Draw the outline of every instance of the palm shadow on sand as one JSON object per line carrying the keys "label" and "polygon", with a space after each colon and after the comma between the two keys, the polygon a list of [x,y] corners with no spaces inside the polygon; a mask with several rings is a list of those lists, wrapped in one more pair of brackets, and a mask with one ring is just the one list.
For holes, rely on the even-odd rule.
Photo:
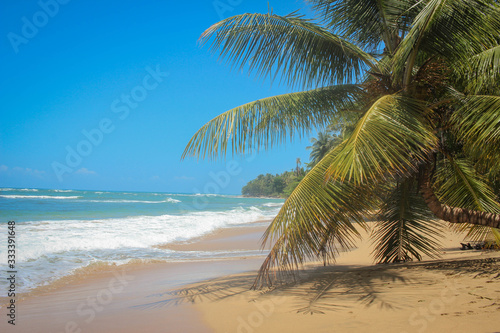
{"label": "palm shadow on sand", "polygon": [[460,260],[439,260],[431,262],[417,262],[402,264],[393,264],[364,267],[342,266],[329,266],[303,271],[296,276],[295,280],[290,280],[274,287],[253,291],[249,289],[257,274],[252,272],[212,279],[187,287],[147,296],[155,301],[135,306],[140,309],[175,306],[187,303],[214,302],[239,296],[244,296],[249,302],[263,300],[267,297],[287,295],[294,307],[289,311],[306,314],[322,314],[333,311],[346,310],[361,304],[367,307],[376,306],[387,309],[398,309],[405,306],[405,296],[400,294],[395,295],[391,294],[391,288],[403,285],[403,291],[406,286],[416,283],[432,284],[433,280],[427,280],[422,276],[407,274],[414,269],[432,270],[441,274],[444,279],[446,275],[467,274],[474,274],[476,278],[485,274],[494,279],[500,279],[499,267],[500,263],[500,258],[479,258]]}
{"label": "palm shadow on sand", "polygon": [[293,311],[305,314],[322,314],[328,311],[344,310],[359,303],[367,306],[378,306],[390,309],[401,307],[400,301],[393,299],[389,300],[385,299],[384,294],[380,289],[389,284],[396,283],[409,283],[409,279],[394,271],[389,269],[395,266],[384,265],[367,268],[353,268],[349,266],[335,266],[312,269],[298,274],[294,280],[290,280],[274,287],[251,292],[250,288],[256,276],[255,272],[226,277],[216,278],[183,288],[167,291],[163,293],[148,295],[150,299],[159,299],[136,307],[140,309],[175,306],[188,303],[214,302],[238,296],[245,296],[249,302],[263,299],[268,296],[274,296],[285,295],[291,299],[294,306]]}

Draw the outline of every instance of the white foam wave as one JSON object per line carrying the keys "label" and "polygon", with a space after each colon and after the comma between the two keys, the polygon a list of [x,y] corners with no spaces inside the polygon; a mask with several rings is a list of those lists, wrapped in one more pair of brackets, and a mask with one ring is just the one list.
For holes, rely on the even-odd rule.
{"label": "white foam wave", "polygon": [[30,189],[26,188],[22,189],[10,188],[0,188],[0,191],[15,191],[32,192],[37,192],[40,190],[36,189]]}
{"label": "white foam wave", "polygon": [[72,190],[62,190],[56,189],[52,191],[57,192],[66,193],[69,192],[75,192]]}
{"label": "white foam wave", "polygon": [[178,203],[182,201],[171,198],[167,198],[164,200],[158,201],[138,200],[117,199],[115,200],[109,199],[111,200],[80,200],[85,202],[104,203],[149,203],[153,204],[164,203]]}
{"label": "white foam wave", "polygon": [[[228,211],[218,212],[203,211],[180,215],[142,216],[92,220],[53,220],[28,222],[16,225],[19,236],[19,244],[26,244],[19,251],[18,260],[23,261],[38,258],[42,256],[72,251],[83,251],[140,248],[149,248],[155,245],[167,243],[179,240],[186,240],[203,235],[219,228],[258,221],[264,218],[263,212],[256,208],[246,209],[239,208]],[[0,253],[5,252],[0,248]]]}
{"label": "white foam wave", "polygon": [[283,206],[283,203],[274,203],[270,202],[272,203],[267,203],[263,204],[263,206],[268,207],[279,207]]}
{"label": "white foam wave", "polygon": [[197,194],[187,195],[190,196],[195,196],[212,197],[227,197],[227,195],[218,194],[206,193],[195,193]]}
{"label": "white foam wave", "polygon": [[43,196],[27,195],[0,195],[0,197],[14,199],[76,199],[81,198],[78,196],[49,196],[41,195]]}

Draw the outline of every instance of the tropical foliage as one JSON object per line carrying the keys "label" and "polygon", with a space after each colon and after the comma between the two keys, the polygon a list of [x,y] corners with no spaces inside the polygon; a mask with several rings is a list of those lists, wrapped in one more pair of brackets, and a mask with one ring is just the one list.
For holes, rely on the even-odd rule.
{"label": "tropical foliage", "polygon": [[328,130],[323,132],[318,132],[318,138],[311,138],[312,145],[306,148],[311,150],[310,157],[310,162],[307,166],[313,167],[334,147],[341,143],[342,141],[341,137],[334,133],[330,133]]}
{"label": "tropical foliage", "polygon": [[310,20],[296,13],[281,17],[273,13],[237,15],[214,24],[201,35],[201,43],[211,43],[211,48],[235,66],[304,90],[251,102],[227,111],[210,121],[197,132],[186,147],[184,156],[216,157],[230,151],[234,154],[272,147],[289,139],[302,137],[314,129],[322,130],[331,123],[346,129],[342,143],[327,153],[304,178],[287,200],[265,234],[265,240],[273,243],[270,253],[263,264],[256,285],[273,282],[280,273],[289,273],[306,260],[324,254],[333,259],[340,250],[351,247],[358,234],[355,223],[365,227],[364,216],[375,211],[379,221],[374,233],[375,257],[378,262],[396,262],[422,258],[422,254],[434,255],[441,224],[430,216],[464,227],[475,237],[497,236],[500,225],[498,181],[500,173],[500,10],[497,0],[316,0],[311,2],[318,20]]}
{"label": "tropical foliage", "polygon": [[305,172],[303,168],[293,169],[291,171],[286,171],[280,174],[273,175],[271,174],[260,174],[257,178],[250,181],[242,188],[242,195],[246,196],[263,197],[281,197],[285,198],[289,196],[305,176]]}

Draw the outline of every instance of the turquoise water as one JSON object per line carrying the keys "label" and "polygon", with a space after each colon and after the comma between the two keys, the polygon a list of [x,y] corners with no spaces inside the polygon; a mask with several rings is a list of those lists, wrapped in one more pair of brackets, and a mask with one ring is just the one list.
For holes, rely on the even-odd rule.
{"label": "turquoise water", "polygon": [[[0,236],[4,241],[0,243],[0,270],[7,270],[7,243],[8,221],[16,221],[16,256],[18,276],[18,291],[22,292],[51,282],[60,277],[71,274],[76,269],[100,262],[123,264],[135,259],[148,260],[182,261],[196,259],[208,259],[222,257],[260,255],[261,251],[222,251],[216,252],[194,251],[178,251],[159,249],[154,246],[198,237],[220,228],[243,226],[248,223],[269,219],[276,215],[283,202],[279,199],[248,198],[222,195],[126,192],[26,189],[1,188],[0,193]],[[0,279],[0,296],[4,296],[7,282]]]}

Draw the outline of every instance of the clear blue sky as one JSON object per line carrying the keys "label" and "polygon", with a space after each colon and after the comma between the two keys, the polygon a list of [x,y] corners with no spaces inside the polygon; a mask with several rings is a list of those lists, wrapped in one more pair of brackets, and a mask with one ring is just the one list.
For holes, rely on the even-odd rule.
{"label": "clear blue sky", "polygon": [[[246,72],[233,71],[197,43],[199,35],[212,24],[223,18],[246,12],[268,12],[268,0],[133,1],[47,0],[1,0],[0,5],[0,69],[1,118],[0,125],[0,187],[13,187],[180,192],[184,193],[211,192],[238,194],[244,184],[261,173],[279,173],[294,167],[296,157],[308,162],[309,137],[268,151],[262,151],[255,158],[238,157],[215,161],[179,160],[191,136],[204,124],[215,116],[229,109],[254,100],[291,91],[288,87],[261,81]],[[271,1],[269,3],[276,14],[287,14],[300,8],[307,14],[304,1]],[[221,175],[229,167],[232,174]],[[218,183],[212,179],[214,174],[219,175]]]}

